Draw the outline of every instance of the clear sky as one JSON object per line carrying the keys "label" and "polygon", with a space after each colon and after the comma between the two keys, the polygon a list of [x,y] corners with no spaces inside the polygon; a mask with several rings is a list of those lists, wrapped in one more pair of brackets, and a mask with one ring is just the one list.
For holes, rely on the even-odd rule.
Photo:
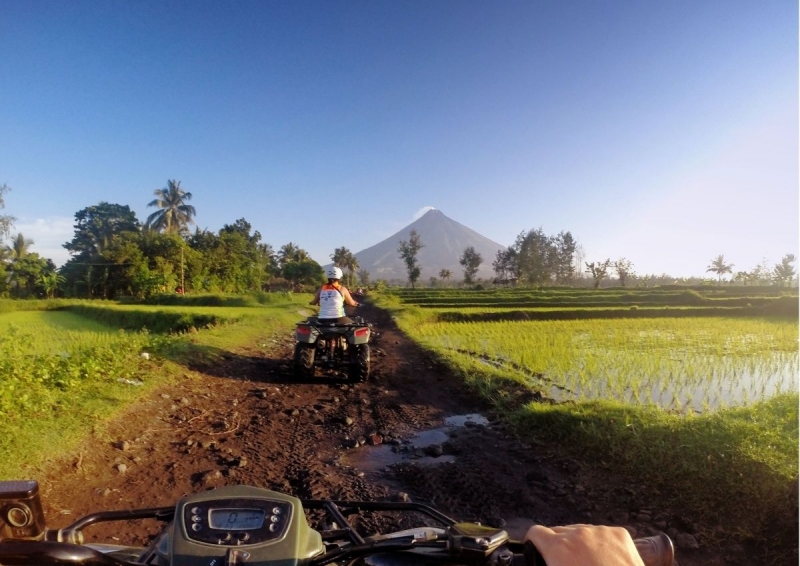
{"label": "clear sky", "polygon": [[700,276],[718,253],[742,269],[798,251],[798,5],[796,0],[590,1],[253,1],[78,1],[0,0],[0,182],[11,186],[4,212],[18,217],[17,229],[36,242],[32,249],[60,264],[68,257],[61,245],[71,238],[75,211],[102,201],[129,205],[143,221],[154,190],[175,178],[194,195],[198,226],[215,231],[243,216],[276,248],[292,240],[324,264],[335,247],[364,250],[403,227],[429,205],[501,244],[511,245],[517,233],[541,226],[549,234],[570,229],[585,249],[587,261],[628,257],[638,272]]}

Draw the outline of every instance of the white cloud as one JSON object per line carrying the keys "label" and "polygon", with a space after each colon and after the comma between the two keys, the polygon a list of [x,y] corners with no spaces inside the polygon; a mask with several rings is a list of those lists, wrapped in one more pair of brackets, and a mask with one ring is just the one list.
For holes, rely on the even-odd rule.
{"label": "white cloud", "polygon": [[58,266],[63,265],[70,257],[69,252],[63,248],[64,244],[72,239],[74,235],[74,218],[54,216],[43,219],[39,218],[34,220],[23,219],[16,222],[12,231],[12,236],[22,233],[26,239],[33,240],[33,244],[30,248],[30,252],[36,252],[42,257],[51,259]]}
{"label": "white cloud", "polygon": [[417,211],[413,216],[412,221],[415,221],[431,210],[436,210],[436,208],[432,206],[425,206]]}

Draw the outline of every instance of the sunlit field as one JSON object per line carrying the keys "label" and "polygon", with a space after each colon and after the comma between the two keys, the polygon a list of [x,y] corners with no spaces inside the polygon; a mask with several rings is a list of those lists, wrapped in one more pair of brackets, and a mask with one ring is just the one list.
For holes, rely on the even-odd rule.
{"label": "sunlit field", "polygon": [[69,312],[52,311],[0,313],[0,410],[6,418],[25,412],[33,413],[50,410],[57,405],[69,403],[69,397],[62,394],[68,391],[104,381],[130,379],[137,365],[134,360],[148,340],[147,334],[119,331]]}
{"label": "sunlit field", "polygon": [[118,332],[107,326],[66,311],[20,311],[0,314],[0,343],[17,342],[16,346],[23,348],[30,355],[68,352],[72,349],[114,344],[120,340]]}
{"label": "sunlit field", "polygon": [[784,320],[725,318],[673,318],[659,319],[639,318],[635,319],[458,323],[430,323],[421,325],[416,331],[423,343],[517,373],[531,388],[538,389],[557,400],[575,400],[604,398],[639,404],[654,403],[669,409],[702,411],[711,408],[745,404],[783,392],[797,391],[798,357],[798,330],[795,322]]}

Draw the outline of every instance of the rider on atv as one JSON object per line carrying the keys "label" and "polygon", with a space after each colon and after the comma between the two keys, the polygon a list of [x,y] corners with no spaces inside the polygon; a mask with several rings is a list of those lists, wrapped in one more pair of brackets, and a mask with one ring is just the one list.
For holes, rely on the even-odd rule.
{"label": "rider on atv", "polygon": [[352,307],[356,307],[360,305],[351,297],[350,291],[340,283],[343,272],[339,267],[333,266],[327,270],[328,282],[320,287],[317,291],[310,305],[320,305],[320,311],[317,319],[323,322],[329,322],[333,321],[337,324],[352,324],[354,321],[345,315],[344,307],[345,303]]}

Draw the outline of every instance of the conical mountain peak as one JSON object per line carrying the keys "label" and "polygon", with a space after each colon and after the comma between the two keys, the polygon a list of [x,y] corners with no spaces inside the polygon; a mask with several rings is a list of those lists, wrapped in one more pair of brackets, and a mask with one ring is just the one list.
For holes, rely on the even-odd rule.
{"label": "conical mountain peak", "polygon": [[448,269],[452,274],[452,280],[463,279],[463,268],[459,263],[459,258],[467,247],[473,247],[484,258],[476,277],[485,278],[493,277],[492,263],[495,259],[497,251],[506,247],[485,237],[464,225],[448,217],[439,209],[432,208],[410,224],[390,237],[375,245],[356,253],[360,268],[368,270],[372,280],[381,279],[403,281],[407,280],[407,272],[397,250],[401,241],[408,241],[411,230],[416,230],[424,247],[419,251],[418,260],[421,271],[420,282],[427,282],[430,277],[437,277],[441,269]]}

